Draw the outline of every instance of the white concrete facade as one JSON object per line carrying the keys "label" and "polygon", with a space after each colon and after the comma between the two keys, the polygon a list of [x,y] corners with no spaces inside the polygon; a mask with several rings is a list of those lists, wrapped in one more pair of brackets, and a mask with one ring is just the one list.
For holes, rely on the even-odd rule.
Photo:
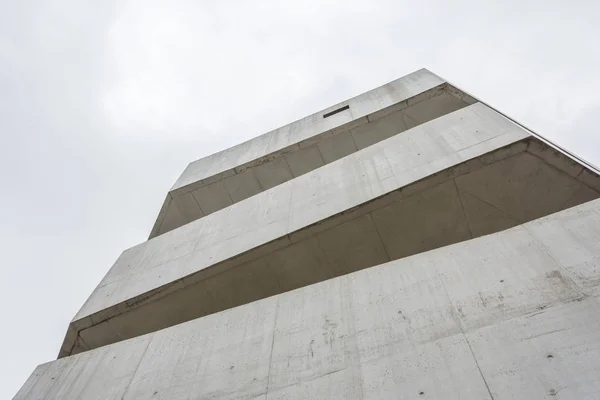
{"label": "white concrete facade", "polygon": [[[152,238],[318,168],[408,129],[474,103],[472,97],[448,85],[446,81],[426,70],[422,69],[390,83],[223,151],[190,163],[169,192],[150,235]],[[341,109],[342,111],[329,116],[327,114]]]}
{"label": "white concrete facade", "polygon": [[442,399],[594,399],[600,391],[600,267],[600,199],[505,231],[398,260],[231,309],[156,332],[38,366],[15,399],[321,399],[364,400],[409,398]]}
{"label": "white concrete facade", "polygon": [[[168,194],[148,241],[124,251],[70,323],[58,360],[39,366],[16,398],[209,398],[213,399],[378,398],[584,398],[598,388],[591,376],[599,372],[600,323],[583,323],[597,317],[600,204],[599,171],[561,150],[425,69],[220,153],[191,163]],[[535,357],[547,351],[543,361]]]}
{"label": "white concrete facade", "polygon": [[482,104],[477,103],[416,127],[242,201],[125,251],[75,317],[71,324],[60,355],[64,356],[136,336],[309,284],[412,254],[504,229],[599,196],[600,187],[586,184],[584,168],[561,155],[548,150],[521,128]]}

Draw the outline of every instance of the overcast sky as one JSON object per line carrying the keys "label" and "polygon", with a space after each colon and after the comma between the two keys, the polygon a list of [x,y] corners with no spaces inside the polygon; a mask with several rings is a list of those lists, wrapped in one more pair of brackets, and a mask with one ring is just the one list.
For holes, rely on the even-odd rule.
{"label": "overcast sky", "polygon": [[282,1],[50,1],[0,0],[0,250],[1,254],[0,301],[2,356],[0,360],[0,398],[11,398],[37,365],[55,358],[71,318],[123,250],[146,239],[167,191],[189,162],[258,135],[424,67],[445,78],[594,164],[600,165],[600,24],[600,6],[596,0],[532,1],[402,1],[346,0]]}

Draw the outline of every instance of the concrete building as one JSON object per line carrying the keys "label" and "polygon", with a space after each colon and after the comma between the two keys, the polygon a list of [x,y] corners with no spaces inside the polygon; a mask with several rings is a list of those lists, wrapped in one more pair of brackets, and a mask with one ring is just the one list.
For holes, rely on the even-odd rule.
{"label": "concrete building", "polygon": [[189,165],[167,195],[148,240],[124,251],[70,323],[57,360],[38,366],[15,399],[513,399],[591,399],[600,397],[600,179],[596,168],[552,144],[429,71],[420,71]]}

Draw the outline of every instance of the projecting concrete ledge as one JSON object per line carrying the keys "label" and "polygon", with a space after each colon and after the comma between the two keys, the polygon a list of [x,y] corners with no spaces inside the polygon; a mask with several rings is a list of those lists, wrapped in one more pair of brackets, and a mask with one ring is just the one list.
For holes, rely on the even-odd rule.
{"label": "projecting concrete ledge", "polygon": [[599,197],[600,182],[596,174],[534,138],[518,126],[481,104],[474,104],[368,147],[344,158],[137,246],[124,252],[73,320],[59,356],[63,357],[150,332],[267,297],[400,258],[502,230]]}
{"label": "projecting concrete ledge", "polygon": [[152,238],[290,180],[416,126],[462,108],[476,102],[472,97],[448,85],[443,79],[423,69],[327,109],[223,151],[193,162],[186,169],[166,197],[150,236]]}
{"label": "projecting concrete ledge", "polygon": [[600,268],[600,199],[498,233],[426,252],[261,300],[142,336],[38,366],[14,399],[90,399],[123,400],[157,398],[164,399],[246,399],[293,400],[298,399],[367,400],[397,399],[400,392],[407,398],[448,399],[594,399],[600,391]]}

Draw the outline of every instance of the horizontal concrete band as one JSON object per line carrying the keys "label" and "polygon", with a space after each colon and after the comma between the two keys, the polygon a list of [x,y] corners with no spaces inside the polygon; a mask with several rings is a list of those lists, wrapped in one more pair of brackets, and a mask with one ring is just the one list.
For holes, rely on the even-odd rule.
{"label": "horizontal concrete band", "polygon": [[[475,102],[473,98],[446,84],[443,80],[426,70],[421,70],[344,102],[345,108],[337,105],[228,149],[191,163],[168,194],[150,236],[152,238],[320,167],[382,140]],[[327,111],[337,109],[342,110],[329,117]]]}
{"label": "horizontal concrete band", "polygon": [[35,371],[14,399],[223,399],[382,399],[413,398],[442,399],[538,399],[542,398],[593,399],[600,393],[600,268],[600,201],[595,200],[559,213],[497,233],[384,264],[238,307],[153,333],[41,365]]}
{"label": "horizontal concrete band", "polygon": [[[190,184],[213,178],[216,175],[277,152],[331,130],[352,122],[357,119],[403,102],[410,98],[428,91],[445,83],[443,79],[424,69],[422,69],[407,76],[400,78],[381,87],[370,91],[322,111],[252,139],[223,151],[191,163],[171,189],[176,190]],[[322,115],[343,105],[350,105],[348,112],[340,113],[324,119]],[[416,103],[422,99],[415,99]]]}
{"label": "horizontal concrete band", "polygon": [[122,255],[72,322],[61,352],[63,356],[139,335],[295,288],[402,257],[500,230],[599,197],[600,182],[597,177],[571,160],[535,141],[531,142],[526,132],[481,104],[475,104],[374,145],[317,170],[128,250]]}

